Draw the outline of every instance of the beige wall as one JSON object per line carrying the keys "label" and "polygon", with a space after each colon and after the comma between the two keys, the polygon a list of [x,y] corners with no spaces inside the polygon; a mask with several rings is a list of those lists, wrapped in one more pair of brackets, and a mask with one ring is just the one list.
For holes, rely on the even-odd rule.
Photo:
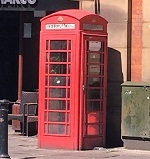
{"label": "beige wall", "polygon": [[[108,22],[108,47],[114,49],[120,53],[121,59],[121,66],[119,66],[123,73],[123,81],[126,81],[127,79],[127,27],[128,9],[128,0],[115,0],[115,4],[114,1],[106,0],[100,0],[101,4],[101,16],[105,18]],[[82,9],[88,10],[94,12],[94,2],[90,1],[82,1]]]}
{"label": "beige wall", "polygon": [[80,4],[80,8],[85,9],[83,10],[87,10],[93,12],[94,12],[94,2],[92,1],[81,1]]}
{"label": "beige wall", "polygon": [[121,63],[122,65],[120,69],[122,70],[123,74],[123,81],[126,81],[127,77],[126,78],[127,74],[127,26],[128,8],[128,0],[115,0],[115,4],[114,1],[106,0],[101,0],[101,16],[108,20],[108,47],[112,48],[120,52],[121,58]]}
{"label": "beige wall", "polygon": [[149,9],[150,4],[150,0],[143,0],[143,38],[142,36],[143,44],[142,60],[142,80],[145,81],[150,81],[150,7]]}

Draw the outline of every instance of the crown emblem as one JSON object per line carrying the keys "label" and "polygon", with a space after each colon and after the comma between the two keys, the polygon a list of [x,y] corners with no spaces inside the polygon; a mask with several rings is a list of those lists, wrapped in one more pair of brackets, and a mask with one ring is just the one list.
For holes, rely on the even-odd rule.
{"label": "crown emblem", "polygon": [[58,22],[62,22],[63,21],[63,17],[59,16],[57,20]]}
{"label": "crown emblem", "polygon": [[94,17],[92,20],[93,23],[97,21],[96,20]]}

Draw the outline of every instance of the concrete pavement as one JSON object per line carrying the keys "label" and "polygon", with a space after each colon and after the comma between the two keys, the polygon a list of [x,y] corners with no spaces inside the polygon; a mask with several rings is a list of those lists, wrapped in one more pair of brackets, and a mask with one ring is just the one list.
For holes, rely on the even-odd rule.
{"label": "concrete pavement", "polygon": [[20,133],[15,133],[11,128],[11,126],[9,126],[9,132],[8,139],[9,147],[8,149],[11,159],[150,159],[150,151],[130,150],[124,149],[123,147],[121,148],[115,148],[111,149],[99,148],[99,150],[79,151],[58,150],[54,150],[40,149],[37,147],[37,136],[30,137],[22,136],[21,137]]}

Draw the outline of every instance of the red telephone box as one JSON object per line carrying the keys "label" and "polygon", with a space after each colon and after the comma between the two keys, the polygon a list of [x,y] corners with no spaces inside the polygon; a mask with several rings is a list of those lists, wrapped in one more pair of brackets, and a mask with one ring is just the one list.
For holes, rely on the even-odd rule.
{"label": "red telephone box", "polygon": [[38,142],[39,147],[44,148],[58,148],[79,150],[84,149],[91,149],[98,146],[105,146],[106,126],[106,99],[107,77],[107,21],[103,18],[97,15],[87,11],[70,9],[72,10],[65,10],[56,12],[41,19],[40,46],[40,55],[39,78],[39,119]]}

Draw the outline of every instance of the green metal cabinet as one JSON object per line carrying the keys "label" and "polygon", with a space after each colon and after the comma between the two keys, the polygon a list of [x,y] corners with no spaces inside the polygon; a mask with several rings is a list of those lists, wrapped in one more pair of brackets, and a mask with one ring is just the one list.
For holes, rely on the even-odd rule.
{"label": "green metal cabinet", "polygon": [[146,82],[126,82],[122,84],[122,115],[121,130],[121,134],[122,138],[128,137],[139,138],[150,138],[150,83]]}

